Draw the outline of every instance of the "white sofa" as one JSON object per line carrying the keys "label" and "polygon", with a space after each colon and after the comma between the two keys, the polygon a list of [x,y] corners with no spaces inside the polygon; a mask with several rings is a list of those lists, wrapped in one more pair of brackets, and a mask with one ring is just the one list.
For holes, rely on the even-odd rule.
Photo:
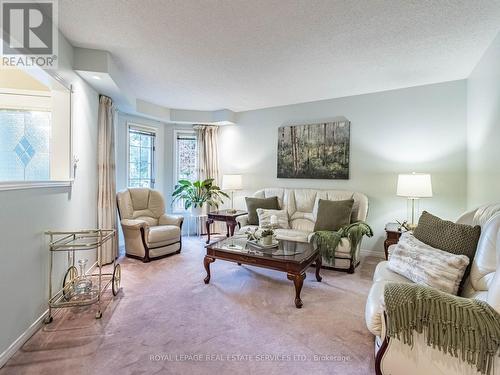
{"label": "white sofa", "polygon": [[[413,347],[406,345],[400,340],[386,337],[385,332],[386,322],[383,307],[383,298],[384,286],[389,282],[412,283],[410,280],[389,270],[385,260],[377,265],[373,278],[373,283],[367,300],[365,314],[367,328],[375,335],[376,374],[403,374],[408,375],[433,374],[477,374],[475,368],[448,354],[444,354],[438,350],[427,345],[423,334],[415,334],[415,342]],[[466,281],[461,296],[467,298],[474,298],[485,301],[493,307],[496,311],[500,312],[500,272],[496,272],[500,265],[500,204],[484,206],[464,214],[456,222],[481,226],[481,234],[475,256],[472,263],[470,275]],[[494,374],[500,373],[500,360],[498,356],[495,361]],[[397,245],[393,245],[388,249],[390,251]]]}
{"label": "white sofa", "polygon": [[[266,188],[256,192],[253,197],[263,198],[267,198],[275,196],[278,198],[280,209],[286,209],[289,219],[290,229],[277,229],[275,232],[278,239],[298,241],[299,242],[309,242],[313,235],[319,199],[336,200],[341,200],[354,199],[354,203],[352,211],[351,221],[366,221],[368,210],[368,199],[366,195],[358,192],[334,190],[309,189],[303,188],[298,189],[284,188]],[[354,253],[354,257],[351,258],[350,244],[347,239],[343,239],[336,252],[336,256],[334,262],[328,262],[323,258],[323,265],[325,266],[347,271],[352,273],[359,262],[359,245]],[[249,229],[255,229],[257,226],[247,224],[248,218],[246,214],[237,218],[240,225],[239,234],[243,234]]]}

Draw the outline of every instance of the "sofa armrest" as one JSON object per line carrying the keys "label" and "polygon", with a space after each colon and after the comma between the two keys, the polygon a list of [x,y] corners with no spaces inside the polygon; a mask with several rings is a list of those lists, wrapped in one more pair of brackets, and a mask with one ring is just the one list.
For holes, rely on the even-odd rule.
{"label": "sofa armrest", "polygon": [[148,224],[147,222],[143,220],[133,219],[122,219],[121,222],[122,227],[129,229],[135,229],[139,230],[141,228],[148,228]]}
{"label": "sofa armrest", "polygon": [[184,219],[183,216],[182,216],[164,214],[159,217],[159,225],[174,225],[180,227],[181,227],[182,224]]}
{"label": "sofa armrest", "polygon": [[242,215],[237,217],[236,220],[242,228],[248,224],[248,215],[246,214],[247,215]]}

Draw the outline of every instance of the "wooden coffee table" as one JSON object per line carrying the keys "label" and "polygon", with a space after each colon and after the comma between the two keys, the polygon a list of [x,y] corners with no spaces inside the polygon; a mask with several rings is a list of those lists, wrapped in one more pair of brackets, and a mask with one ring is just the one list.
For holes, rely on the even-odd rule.
{"label": "wooden coffee table", "polygon": [[244,264],[281,271],[286,273],[288,279],[294,282],[295,290],[295,306],[300,309],[303,305],[300,295],[304,280],[306,277],[306,269],[314,262],[316,262],[316,279],[319,283],[322,279],[319,273],[322,263],[322,259],[316,246],[312,244],[290,241],[279,241],[279,246],[273,249],[263,250],[249,244],[246,237],[237,237],[235,236],[215,242],[206,246],[206,255],[204,258],[204,264],[207,274],[204,280],[205,284],[209,284],[211,276],[210,269],[210,264],[218,259],[237,263],[239,265]]}

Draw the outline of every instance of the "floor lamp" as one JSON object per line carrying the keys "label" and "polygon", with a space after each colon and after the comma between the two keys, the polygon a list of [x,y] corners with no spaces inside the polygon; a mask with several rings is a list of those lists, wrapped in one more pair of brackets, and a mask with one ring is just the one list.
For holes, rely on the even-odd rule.
{"label": "floor lamp", "polygon": [[222,190],[230,191],[231,195],[231,208],[226,211],[229,213],[236,213],[236,210],[234,208],[234,191],[243,189],[242,188],[242,175],[230,174],[226,175],[223,175],[222,184]]}
{"label": "floor lamp", "polygon": [[422,198],[432,197],[432,186],[430,174],[416,173],[410,174],[398,174],[397,191],[397,195],[408,198],[407,213],[409,224],[409,228],[412,229],[416,228],[418,220],[419,210],[419,199]]}

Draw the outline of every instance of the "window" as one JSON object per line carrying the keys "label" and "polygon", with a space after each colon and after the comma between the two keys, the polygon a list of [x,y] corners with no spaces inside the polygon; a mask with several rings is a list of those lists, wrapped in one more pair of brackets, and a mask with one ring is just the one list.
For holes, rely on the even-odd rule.
{"label": "window", "polygon": [[53,78],[40,71],[38,75],[32,75],[20,69],[0,70],[0,143],[0,190],[6,190],[24,188],[58,186],[69,186],[72,175],[71,166],[71,91]]}
{"label": "window", "polygon": [[155,147],[155,139],[156,135],[154,131],[149,129],[133,125],[129,125],[128,136],[128,142],[129,146],[128,153],[128,187],[143,187],[154,188],[155,182],[155,167],[154,163]]}
{"label": "window", "polygon": [[38,111],[7,109],[0,109],[0,181],[41,181],[50,179],[50,155],[51,111]]}
{"label": "window", "polygon": [[193,181],[197,180],[197,142],[195,132],[184,132],[176,131],[176,148],[177,162],[176,169],[177,173],[176,178],[176,182],[181,179]]}
{"label": "window", "polygon": [[[175,169],[174,182],[175,185],[181,179],[193,181],[197,180],[198,155],[197,152],[197,140],[195,132],[190,130],[176,130],[174,134]],[[177,201],[174,205],[174,211],[183,211],[184,207],[183,202]]]}

